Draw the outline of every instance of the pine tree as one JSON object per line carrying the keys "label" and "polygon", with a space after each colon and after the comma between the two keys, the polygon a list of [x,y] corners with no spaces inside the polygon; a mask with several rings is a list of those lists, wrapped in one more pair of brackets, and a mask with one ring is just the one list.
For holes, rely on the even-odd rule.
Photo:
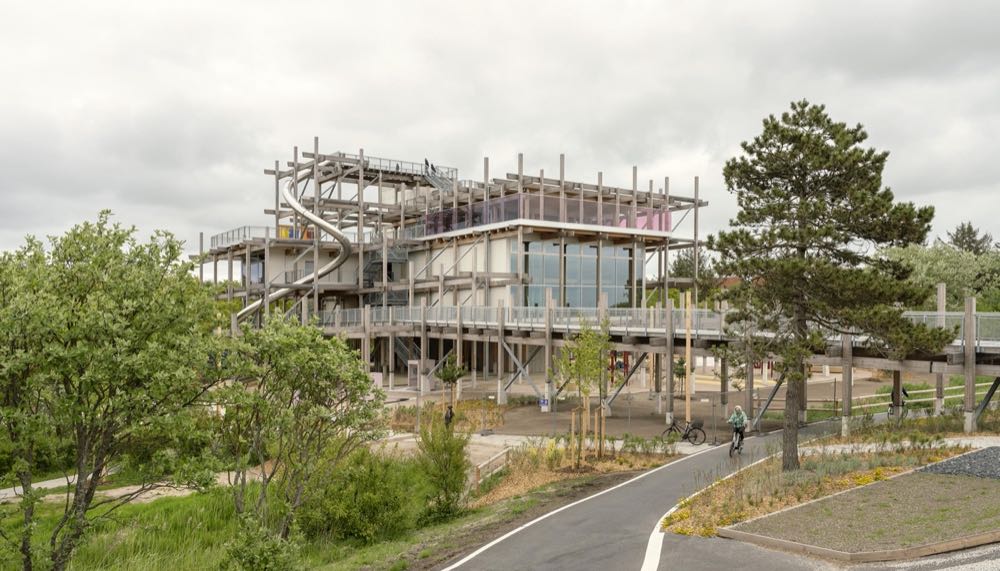
{"label": "pine tree", "polygon": [[991,234],[987,233],[980,234],[978,229],[973,226],[971,222],[962,222],[957,226],[953,232],[947,232],[948,240],[949,244],[958,249],[970,252],[976,255],[981,255],[989,251],[993,248],[993,238]]}
{"label": "pine tree", "polygon": [[765,118],[761,134],[742,144],[743,154],[726,162],[723,173],[728,190],[736,195],[740,211],[730,223],[731,229],[709,239],[710,246],[720,254],[716,267],[720,274],[740,278],[741,284],[721,294],[737,311],[728,319],[735,324],[772,334],[755,340],[781,359],[777,372],[787,385],[783,439],[783,470],[798,469],[798,421],[803,406],[807,359],[825,348],[825,332],[865,332],[873,346],[897,358],[916,350],[938,351],[952,334],[919,326],[905,319],[899,306],[915,305],[926,299],[927,289],[907,281],[908,267],[877,254],[879,248],[923,242],[930,228],[934,208],[894,202],[892,191],[882,187],[882,172],[889,153],[860,146],[868,137],[862,126],[851,127],[832,121],[822,105],[811,105],[805,100],[793,103],[789,112]]}

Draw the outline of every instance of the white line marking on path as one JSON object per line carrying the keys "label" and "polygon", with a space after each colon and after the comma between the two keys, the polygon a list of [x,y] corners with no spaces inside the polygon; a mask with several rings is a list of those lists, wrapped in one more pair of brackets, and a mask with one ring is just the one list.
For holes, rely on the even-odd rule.
{"label": "white line marking on path", "polygon": [[503,535],[478,549],[452,565],[443,569],[442,571],[452,571],[476,557],[491,547],[535,524],[567,509],[625,486],[661,470],[715,449],[717,447],[710,447],[646,472],[622,483],[566,505],[545,514]]}
{"label": "white line marking on path", "polygon": [[699,490],[680,501],[664,514],[657,523],[650,535],[647,545],[645,556],[640,571],[657,571],[660,560],[662,545],[665,533],[661,530],[663,521],[679,508],[681,503],[689,501],[695,497],[741,472],[763,462],[776,455],[774,454],[760,459],[738,469],[706,487]]}

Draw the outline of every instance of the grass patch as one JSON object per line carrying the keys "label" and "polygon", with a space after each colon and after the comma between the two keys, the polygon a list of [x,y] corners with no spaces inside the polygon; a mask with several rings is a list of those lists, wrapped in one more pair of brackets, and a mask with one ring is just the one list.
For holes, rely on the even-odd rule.
{"label": "grass patch", "polygon": [[1000,504],[995,500],[1000,494],[1000,480],[962,476],[921,473],[912,473],[754,521],[741,526],[739,530],[847,552],[874,551],[918,546],[1000,529]]}
{"label": "grass patch", "polygon": [[921,446],[863,444],[851,449],[810,451],[800,456],[801,470],[785,473],[781,471],[781,460],[779,456],[772,457],[727,479],[719,481],[691,500],[683,502],[679,507],[663,524],[663,530],[683,535],[714,536],[718,527],[727,526],[837,492],[883,480],[894,474],[946,458],[962,452],[965,448],[941,445],[936,442]]}

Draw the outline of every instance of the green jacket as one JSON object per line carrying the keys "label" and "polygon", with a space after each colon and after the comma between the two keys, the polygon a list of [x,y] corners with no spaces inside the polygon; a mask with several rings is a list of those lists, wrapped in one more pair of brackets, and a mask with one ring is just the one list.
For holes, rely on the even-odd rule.
{"label": "green jacket", "polygon": [[745,413],[741,411],[734,411],[729,418],[728,422],[732,424],[736,428],[743,428],[746,424],[748,419]]}

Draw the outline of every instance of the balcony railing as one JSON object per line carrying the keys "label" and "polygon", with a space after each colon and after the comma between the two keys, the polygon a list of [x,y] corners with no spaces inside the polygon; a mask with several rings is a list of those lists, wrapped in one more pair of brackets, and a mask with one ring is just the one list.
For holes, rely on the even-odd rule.
{"label": "balcony railing", "polygon": [[568,197],[564,199],[556,196],[542,196],[535,194],[523,193],[491,199],[454,208],[448,208],[429,213],[426,219],[425,235],[435,235],[495,223],[523,219],[634,229],[640,229],[666,232],[670,230],[670,212],[656,208],[640,207]]}
{"label": "balcony railing", "polygon": [[[456,326],[461,315],[462,326],[489,329],[496,329],[502,319],[506,328],[544,330],[547,326],[558,332],[571,333],[578,331],[585,323],[597,328],[600,318],[599,308],[552,308],[548,324],[545,307],[434,306],[430,307],[372,307],[370,311],[371,326],[413,325],[418,326],[425,322],[430,326]],[[648,336],[666,334],[669,319],[666,308],[608,308],[605,312],[610,331],[615,334]],[[700,309],[692,311],[692,335],[699,339],[721,339],[725,337],[725,312]],[[903,315],[914,322],[938,327],[942,322],[948,330],[958,327],[953,345],[963,345],[962,314],[950,312],[942,316],[936,313],[908,312]],[[1000,346],[1000,313],[977,313],[975,317],[977,330],[976,341],[978,348],[985,345]],[[320,314],[320,324],[341,329],[363,326],[363,309],[341,310],[329,310]],[[685,311],[680,309],[673,309],[672,321],[674,334],[682,334],[685,330]],[[839,334],[831,332],[827,337],[832,341],[839,339]]]}

